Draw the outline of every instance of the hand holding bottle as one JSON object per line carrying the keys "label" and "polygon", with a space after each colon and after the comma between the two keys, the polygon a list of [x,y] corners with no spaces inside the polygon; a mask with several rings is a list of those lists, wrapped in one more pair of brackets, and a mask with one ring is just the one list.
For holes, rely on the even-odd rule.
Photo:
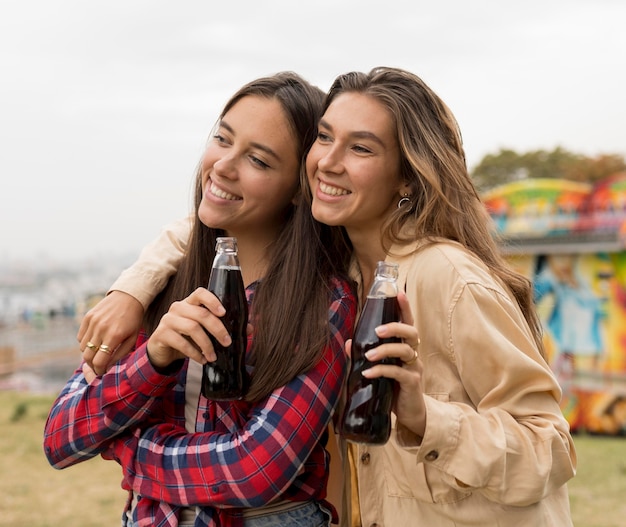
{"label": "hand holding bottle", "polygon": [[218,237],[216,241],[215,255],[209,280],[208,288],[220,301],[224,308],[223,323],[232,338],[228,344],[224,344],[210,335],[215,353],[215,360],[204,364],[201,385],[201,393],[208,399],[227,401],[241,399],[247,391],[249,382],[245,361],[247,348],[248,304],[239,261],[237,241],[236,237]]}
{"label": "hand holding bottle", "polygon": [[231,338],[220,317],[224,315],[225,309],[215,295],[204,288],[198,288],[185,299],[172,304],[149,339],[147,344],[149,359],[156,368],[165,368],[178,359],[187,357],[200,363],[205,364],[216,359],[215,350],[208,334],[212,335],[217,341],[226,346],[230,344]]}
{"label": "hand holding bottle", "polygon": [[[371,361],[380,361],[384,359],[396,358],[402,361],[399,365],[387,364],[377,364],[363,371],[362,375],[369,379],[383,377],[394,379],[397,384],[396,396],[394,400],[393,409],[398,421],[415,433],[419,437],[423,436],[426,423],[426,412],[422,379],[423,364],[419,357],[419,350],[420,340],[416,329],[413,325],[413,318],[406,294],[400,290],[397,298],[400,306],[402,322],[395,322],[379,326],[376,331],[379,337],[384,338],[395,337],[400,338],[404,342],[392,343],[387,343],[369,350],[366,354],[367,359]],[[347,342],[346,352],[351,353],[351,342]]]}
{"label": "hand holding bottle", "polygon": [[[367,352],[382,345],[396,343],[401,343],[401,339],[391,334],[381,337],[376,331],[381,325],[401,321],[400,307],[397,300],[398,290],[397,280],[398,276],[398,265],[379,260],[373,282],[368,293],[350,345],[351,357],[351,364],[346,386],[346,402],[339,423],[339,433],[349,441],[360,443],[380,445],[386,443],[391,433],[391,413],[395,389],[395,381],[383,376],[368,378],[361,373],[372,367],[372,360],[368,358]],[[396,357],[380,359],[387,363],[396,365],[400,362]]]}
{"label": "hand holding bottle", "polygon": [[[220,317],[224,315],[225,309],[215,295],[204,288],[199,288],[182,301],[174,302],[148,340],[148,355],[151,363],[157,368],[165,368],[178,359],[187,357],[202,364],[216,360],[213,344],[207,333],[212,334],[218,341],[225,345],[229,344],[231,339]],[[87,359],[83,366],[83,372],[88,384],[99,374],[104,373],[108,366],[104,367],[99,363],[92,365]],[[113,363],[112,358],[108,365]]]}

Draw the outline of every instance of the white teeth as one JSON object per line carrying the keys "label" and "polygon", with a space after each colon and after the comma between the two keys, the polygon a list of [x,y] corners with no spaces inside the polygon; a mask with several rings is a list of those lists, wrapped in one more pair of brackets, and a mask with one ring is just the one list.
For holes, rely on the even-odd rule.
{"label": "white teeth", "polygon": [[322,182],[320,182],[319,187],[322,193],[334,196],[337,196],[350,194],[351,193],[347,190],[332,186]]}
{"label": "white teeth", "polygon": [[232,194],[226,192],[218,188],[212,183],[211,182],[210,188],[210,192],[217,197],[228,200],[239,200],[243,198],[241,198]]}

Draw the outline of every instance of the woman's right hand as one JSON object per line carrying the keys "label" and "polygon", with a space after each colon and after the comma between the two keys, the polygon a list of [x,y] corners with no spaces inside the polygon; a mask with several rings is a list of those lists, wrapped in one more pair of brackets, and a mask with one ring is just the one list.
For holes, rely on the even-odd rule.
{"label": "woman's right hand", "polygon": [[361,373],[366,378],[386,377],[396,380],[398,389],[394,401],[393,409],[398,421],[411,430],[419,437],[423,437],[426,424],[426,407],[424,397],[424,388],[422,379],[423,367],[419,352],[420,340],[414,321],[406,294],[400,291],[398,297],[403,322],[396,322],[383,325],[376,328],[377,335],[382,338],[399,337],[403,341],[398,343],[386,343],[371,349],[366,354],[368,360],[375,362],[388,358],[396,358],[402,361],[400,365],[386,364],[377,364]]}
{"label": "woman's right hand", "polygon": [[202,364],[217,360],[208,332],[224,346],[228,346],[232,342],[229,334],[220,318],[225,314],[225,309],[215,295],[204,288],[198,288],[185,299],[172,304],[147,342],[148,355],[151,362],[156,368],[165,368],[178,359],[187,357]]}
{"label": "woman's right hand", "polygon": [[[96,374],[103,374],[109,366],[118,361],[132,350],[139,332],[144,313],[143,305],[132,296],[122,291],[113,291],[86,313],[81,323],[77,336],[84,359]],[[99,348],[106,344],[104,351]]]}

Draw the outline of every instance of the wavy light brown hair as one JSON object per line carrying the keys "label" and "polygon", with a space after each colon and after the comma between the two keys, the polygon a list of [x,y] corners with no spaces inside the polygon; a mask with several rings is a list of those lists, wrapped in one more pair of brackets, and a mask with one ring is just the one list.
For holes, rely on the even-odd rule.
{"label": "wavy light brown hair", "polygon": [[[531,282],[511,268],[501,256],[494,238],[488,214],[473,184],[467,169],[461,134],[456,119],[446,105],[421,78],[404,70],[387,67],[376,67],[368,73],[352,72],[341,75],[335,79],[326,97],[325,110],[339,94],[347,92],[360,93],[374,98],[388,109],[394,121],[401,158],[401,177],[410,188],[412,206],[396,209],[383,227],[383,239],[388,243],[408,243],[420,238],[429,243],[439,237],[458,242],[476,255],[487,265],[491,272],[509,287],[530,327],[539,350],[543,353],[542,330],[533,301]],[[407,224],[411,224],[416,227],[408,232]]]}
{"label": "wavy light brown hair", "polygon": [[[343,249],[344,239],[339,229],[326,226],[314,220],[309,203],[299,190],[292,204],[285,212],[284,227],[275,243],[268,248],[269,264],[267,273],[257,286],[252,306],[255,330],[252,354],[254,362],[254,370],[246,400],[258,401],[316,364],[329,338],[328,317],[330,280],[335,276],[346,276],[350,251]],[[220,119],[242,98],[253,95],[278,101],[296,139],[301,174],[305,157],[316,136],[318,122],[321,116],[324,93],[293,72],[281,72],[275,75],[255,80],[244,86],[227,102],[220,115]],[[207,227],[196,216],[202,198],[201,169],[199,163],[195,186],[195,220],[186,254],[177,272],[146,312],[145,326],[149,333],[154,330],[172,302],[183,299],[198,287],[207,285],[215,252],[216,237],[225,236],[224,231]]]}

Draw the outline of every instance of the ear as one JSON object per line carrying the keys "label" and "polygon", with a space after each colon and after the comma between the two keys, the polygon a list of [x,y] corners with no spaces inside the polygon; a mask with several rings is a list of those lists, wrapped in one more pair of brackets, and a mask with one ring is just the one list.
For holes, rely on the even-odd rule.
{"label": "ear", "polygon": [[401,184],[398,191],[401,197],[411,197],[412,193],[410,185],[408,183],[405,183]]}

